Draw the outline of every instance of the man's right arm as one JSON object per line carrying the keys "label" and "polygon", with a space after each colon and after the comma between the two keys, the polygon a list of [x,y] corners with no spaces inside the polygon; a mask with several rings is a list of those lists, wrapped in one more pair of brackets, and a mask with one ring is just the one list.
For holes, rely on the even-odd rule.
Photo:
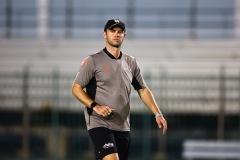
{"label": "man's right arm", "polygon": [[[79,84],[75,83],[73,83],[72,88],[72,93],[81,103],[90,108],[91,104],[94,102],[87,94]],[[104,117],[106,117],[114,110],[112,109],[107,106],[102,106],[98,104],[94,107],[94,109],[93,110],[98,114]]]}
{"label": "man's right arm", "polygon": [[88,107],[90,107],[93,102],[93,101],[87,94],[83,89],[84,88],[80,87],[82,86],[76,83],[73,83],[72,88],[72,94],[83,104]]}

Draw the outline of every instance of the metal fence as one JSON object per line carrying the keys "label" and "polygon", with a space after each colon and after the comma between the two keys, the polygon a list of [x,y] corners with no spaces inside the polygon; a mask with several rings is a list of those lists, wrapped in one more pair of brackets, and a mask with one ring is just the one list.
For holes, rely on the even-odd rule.
{"label": "metal fence", "polygon": [[[221,107],[225,108],[226,114],[237,114],[239,111],[240,96],[239,92],[240,80],[240,74],[228,75],[223,66],[216,75],[169,75],[158,72],[152,72],[150,71],[143,73],[148,86],[154,94],[158,103],[163,106],[163,110],[167,113],[183,113],[187,112],[192,113],[213,114],[217,114]],[[61,73],[56,70],[51,73],[37,73],[33,71],[28,71],[28,67],[22,72],[0,73],[0,84],[1,89],[0,93],[1,109],[15,109],[20,110],[26,105],[35,110],[49,107],[52,108],[56,107],[61,110],[74,111],[80,111],[82,108],[78,101],[71,95],[71,88],[75,75],[66,73]],[[133,91],[131,97],[132,111],[137,112],[145,112],[146,110],[143,104],[139,101],[137,93]]]}

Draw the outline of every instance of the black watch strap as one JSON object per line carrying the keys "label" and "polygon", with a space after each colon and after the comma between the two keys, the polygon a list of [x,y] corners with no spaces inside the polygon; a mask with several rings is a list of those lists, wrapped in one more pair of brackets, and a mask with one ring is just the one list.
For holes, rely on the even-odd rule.
{"label": "black watch strap", "polygon": [[97,104],[95,101],[91,103],[90,108],[90,109],[94,110],[93,109]]}

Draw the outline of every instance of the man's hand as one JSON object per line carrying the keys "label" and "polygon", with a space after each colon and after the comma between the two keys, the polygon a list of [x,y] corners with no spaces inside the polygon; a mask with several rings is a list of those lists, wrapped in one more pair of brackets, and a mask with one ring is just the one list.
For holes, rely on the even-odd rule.
{"label": "man's hand", "polygon": [[167,123],[163,116],[158,116],[156,117],[156,121],[157,123],[159,128],[162,128],[163,126],[163,134],[165,134],[167,130]]}
{"label": "man's hand", "polygon": [[110,108],[111,107],[106,106],[102,106],[97,104],[93,109],[97,114],[103,116],[103,117],[107,117],[115,110]]}

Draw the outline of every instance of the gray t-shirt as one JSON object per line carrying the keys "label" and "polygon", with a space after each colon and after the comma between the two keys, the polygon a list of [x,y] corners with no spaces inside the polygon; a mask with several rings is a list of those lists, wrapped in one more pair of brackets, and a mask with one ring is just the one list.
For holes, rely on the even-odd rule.
{"label": "gray t-shirt", "polygon": [[130,131],[130,124],[129,120],[130,110],[130,101],[131,85],[133,85],[134,89],[138,90],[146,87],[146,85],[140,71],[140,69],[135,58],[126,54],[121,53],[117,59],[113,56],[104,48],[104,49],[94,54],[89,56],[83,61],[77,74],[74,82],[78,84],[82,87],[86,89],[86,93],[98,104],[108,106],[114,110],[114,116],[110,119],[102,117],[87,107],[84,109],[84,113],[87,126],[88,130],[93,128],[100,127],[104,127],[108,128],[112,130],[121,131]]}

